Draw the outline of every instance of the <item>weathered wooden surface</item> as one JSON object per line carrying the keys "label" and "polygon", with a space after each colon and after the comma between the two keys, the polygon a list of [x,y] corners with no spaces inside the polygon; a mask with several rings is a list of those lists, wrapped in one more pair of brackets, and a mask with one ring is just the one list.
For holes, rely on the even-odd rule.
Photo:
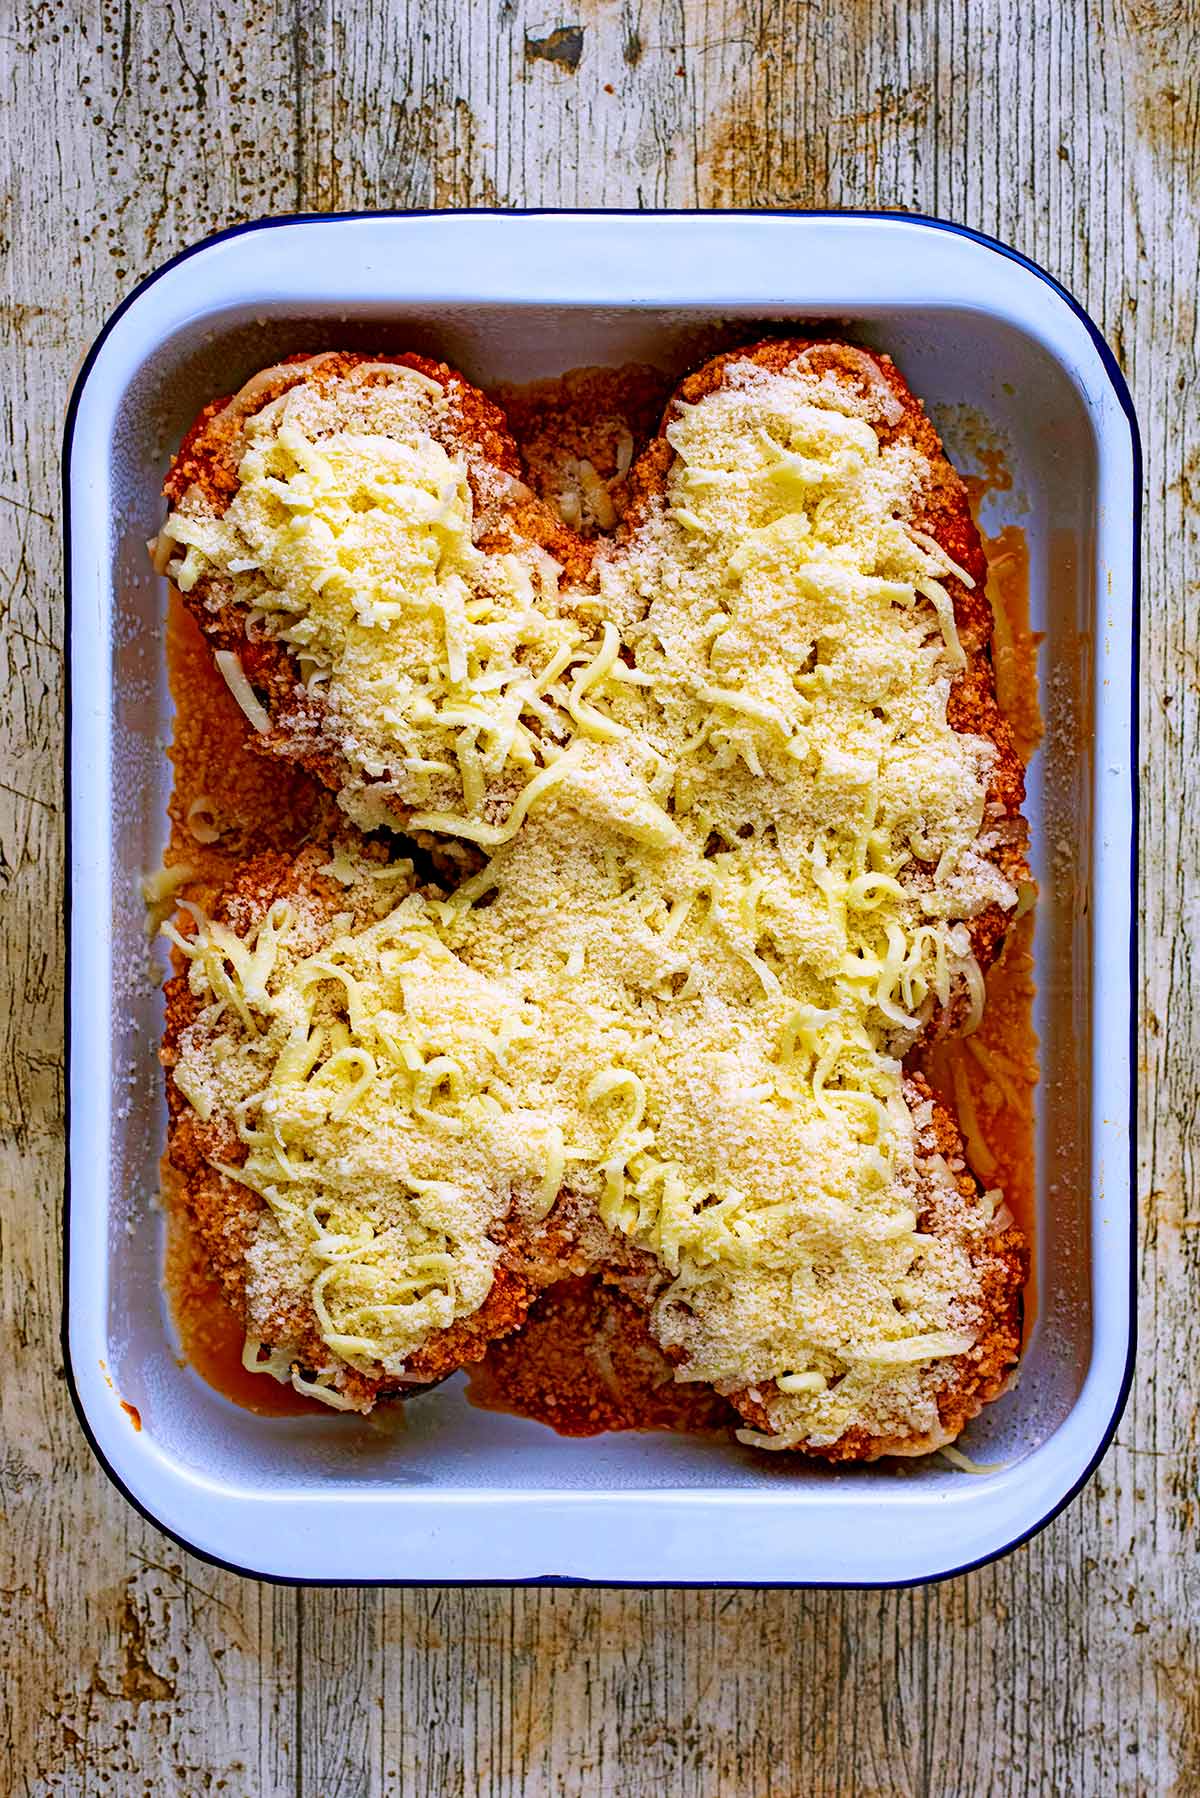
{"label": "weathered wooden surface", "polygon": [[[428,1794],[939,1795],[1200,1793],[1200,1625],[1196,1413],[1200,1039],[1200,805],[1200,617],[1195,499],[1200,480],[1197,325],[1200,19],[1195,0],[840,0],[580,1],[561,14],[528,0],[358,0],[358,4],[11,0],[0,20],[0,228],[7,264],[0,419],[0,589],[5,667],[0,778],[0,1094],[5,1124],[0,1289],[3,1293],[0,1609],[0,1791],[8,1793]],[[62,622],[57,464],[59,421],[76,358],[118,296],[167,254],[215,228],[263,212],[326,207],[563,205],[869,206],[933,211],[1011,240],[1061,277],[1101,322],[1136,388],[1148,461],[1143,698],[1144,992],[1140,1375],[1118,1442],[1084,1495],[1046,1533],[999,1565],[935,1589],[895,1594],[302,1592],[258,1586],[189,1560],[128,1509],[90,1458],[65,1397],[58,1346],[61,1108]]]}

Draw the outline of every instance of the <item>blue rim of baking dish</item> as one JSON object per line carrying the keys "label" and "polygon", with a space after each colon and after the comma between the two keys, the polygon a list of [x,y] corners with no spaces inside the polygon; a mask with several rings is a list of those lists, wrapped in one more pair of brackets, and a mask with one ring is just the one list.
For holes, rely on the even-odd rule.
{"label": "blue rim of baking dish", "polygon": [[[1114,353],[1087,309],[1054,276],[1018,250],[966,225],[917,213],[846,209],[426,208],[277,215],[224,228],[183,249],[141,280],[110,314],[81,362],[68,402],[61,447],[66,645],[72,640],[72,616],[70,468],[76,413],[90,373],[113,328],[141,295],[174,268],[227,239],[288,226],[361,220],[476,216],[521,217],[532,216],[850,218],[917,225],[962,237],[1019,265],[1053,291],[1082,323],[1096,350],[1129,427],[1133,482],[1132,505],[1130,794],[1131,802],[1130,1014],[1127,1044],[1131,1070],[1129,1171],[1131,1200],[1127,1347],[1124,1370],[1113,1412],[1086,1467],[1069,1489],[1040,1519],[1000,1546],[962,1565],[897,1581],[701,1581],[599,1580],[555,1574],[509,1579],[292,1578],[243,1566],[199,1547],[168,1526],[132,1493],[99,1445],[80,1398],[70,1348],[68,1302],[70,1258],[71,1143],[66,1131],[62,1217],[62,1309],[60,1333],[67,1390],[84,1436],[110,1482],[145,1520],[190,1554],[212,1566],[265,1583],[303,1588],[576,1587],[606,1590],[898,1590],[942,1583],[997,1561],[1040,1534],[1083,1490],[1111,1445],[1131,1392],[1137,1344],[1136,1207],[1138,1144],[1137,986],[1139,939],[1140,728],[1139,715],[1143,456],[1133,397]],[[64,1009],[65,1117],[71,1116],[72,792],[70,774],[73,710],[71,658],[64,656],[64,831],[67,847],[64,894],[65,972]]]}

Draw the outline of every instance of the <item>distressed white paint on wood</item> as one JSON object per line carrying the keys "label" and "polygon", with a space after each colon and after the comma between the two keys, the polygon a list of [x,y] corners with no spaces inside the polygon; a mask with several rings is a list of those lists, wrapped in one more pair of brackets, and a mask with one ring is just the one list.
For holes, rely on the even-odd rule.
{"label": "distressed white paint on wood", "polygon": [[[7,266],[0,401],[0,602],[5,697],[0,756],[0,1094],[4,1123],[0,1288],[3,1295],[0,1599],[0,1791],[18,1793],[417,1794],[704,1794],[1189,1794],[1200,1791],[1196,1397],[1200,1157],[1200,805],[1200,574],[1197,320],[1200,108],[1197,0],[841,0],[586,1],[557,13],[548,0],[295,0],[293,5],[12,0],[0,25],[0,236]],[[1118,1443],[1083,1496],[1031,1546],[969,1578],[915,1593],[298,1592],[250,1584],[189,1559],[126,1508],[93,1463],[69,1411],[57,1342],[62,1124],[62,618],[56,459],[61,412],[79,352],[132,281],[188,241],[247,216],[304,208],[560,205],[870,206],[939,212],[1010,240],[1066,281],[1103,325],[1135,386],[1148,453],[1143,701],[1144,995],[1140,1370]],[[545,39],[578,26],[579,64],[545,59]]]}

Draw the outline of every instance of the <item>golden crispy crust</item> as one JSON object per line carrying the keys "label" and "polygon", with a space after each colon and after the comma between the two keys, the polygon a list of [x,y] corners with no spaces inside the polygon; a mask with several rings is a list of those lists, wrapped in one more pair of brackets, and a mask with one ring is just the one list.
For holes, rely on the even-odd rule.
{"label": "golden crispy crust", "polygon": [[535,1419],[568,1436],[587,1436],[614,1429],[716,1430],[740,1422],[731,1404],[706,1385],[675,1381],[671,1363],[652,1336],[646,1308],[602,1276],[567,1277],[540,1295],[520,1333],[491,1343],[482,1367],[473,1372],[469,1392],[473,1401]]}
{"label": "golden crispy crust", "polygon": [[[630,364],[619,367],[582,368],[548,381],[494,387],[491,396],[503,409],[524,456],[529,484],[558,512],[565,493],[577,484],[580,461],[587,460],[605,487],[616,520],[623,516],[628,502],[628,472],[634,450],[654,436],[671,383],[660,371],[646,365]],[[590,538],[612,527],[596,517],[579,522],[579,534]]]}
{"label": "golden crispy crust", "polygon": [[[683,404],[694,404],[722,387],[735,366],[749,362],[771,373],[786,373],[802,355],[807,369],[818,377],[830,370],[857,393],[869,398],[874,384],[882,382],[900,411],[895,420],[871,419],[882,443],[908,443],[928,462],[929,477],[914,498],[911,523],[934,538],[975,583],[970,589],[953,575],[945,579],[968,666],[952,682],[946,717],[953,729],[987,738],[996,750],[987,796],[989,820],[999,840],[993,855],[998,867],[1013,884],[1030,878],[1025,856],[1026,828],[1020,811],[1024,798],[1024,770],[1014,744],[1012,730],[997,705],[991,651],[993,616],[986,594],[987,562],[963,481],[949,463],[933,425],[889,357],[831,340],[791,338],[768,340],[715,357],[683,381],[667,405],[659,433],[636,462],[629,475],[630,501],[621,536],[632,538],[651,507],[661,499],[675,454],[664,432]],[[984,972],[998,956],[1013,915],[998,906],[990,906],[969,922],[973,951]],[[965,1004],[960,1000],[944,1023],[960,1023]]]}
{"label": "golden crispy crust", "polygon": [[[943,1441],[952,1441],[987,1402],[999,1395],[1019,1357],[1022,1333],[1022,1295],[1029,1271],[1028,1247],[1022,1232],[1014,1226],[973,1240],[970,1253],[980,1284],[979,1301],[981,1320],[974,1348],[939,1365],[947,1380],[936,1396]],[[953,1114],[918,1073],[906,1076],[906,1096],[911,1108],[932,1100],[934,1149],[955,1172],[957,1191],[972,1205],[979,1203],[983,1187],[966,1165],[964,1144]],[[940,1445],[924,1438],[880,1437],[856,1426],[828,1446],[801,1445],[797,1452],[835,1462],[872,1460],[887,1454],[913,1456]],[[766,1434],[775,1433],[765,1406],[747,1392],[734,1393],[731,1399],[746,1422]],[[935,1236],[944,1225],[932,1185],[918,1214],[918,1229]]]}
{"label": "golden crispy crust", "polygon": [[[504,533],[479,540],[484,549],[501,549],[516,541],[531,542],[546,550],[575,582],[587,578],[592,551],[523,485],[521,457],[501,409],[448,365],[418,355],[333,352],[316,356],[296,355],[254,379],[247,397],[218,398],[204,407],[185,436],[164,483],[163,494],[177,507],[194,488],[218,514],[223,514],[236,492],[246,419],[302,381],[320,391],[332,390],[358,365],[375,362],[411,368],[444,388],[453,399],[453,433],[448,448],[465,456],[470,484],[478,500],[484,467],[499,471],[513,482]],[[249,682],[277,727],[256,736],[253,746],[259,753],[298,762],[336,793],[347,783],[351,772],[338,746],[339,733],[327,729],[324,703],[308,691],[294,659],[282,642],[248,636],[246,609],[234,604],[213,605],[203,578],[182,598],[215,649],[236,651]],[[408,812],[397,804],[397,825],[404,824]]]}

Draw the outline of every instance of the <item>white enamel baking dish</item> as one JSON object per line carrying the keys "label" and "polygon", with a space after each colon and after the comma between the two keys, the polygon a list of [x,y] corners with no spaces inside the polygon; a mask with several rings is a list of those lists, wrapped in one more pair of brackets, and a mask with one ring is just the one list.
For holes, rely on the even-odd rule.
{"label": "white enamel baking dish", "polygon": [[[953,226],[888,215],[479,214],[294,219],[238,228],[186,252],[146,281],[110,320],[86,359],[70,404],[65,447],[70,613],[70,1178],[67,1202],[67,1363],[82,1424],[110,1476],[151,1519],[193,1551],[256,1576],[332,1582],[588,1581],[609,1584],[894,1584],[932,1579],[999,1555],[1040,1527],[1076,1493],[1112,1437],[1131,1368],[1131,988],[1138,445],[1130,398],[1110,353],[1081,309],[1043,273],[1005,248]],[[572,1442],[533,1423],[469,1408],[458,1379],[410,1404],[402,1433],[343,1418],[260,1419],[230,1405],[178,1362],[160,1291],[161,1220],[154,1206],[164,1121],[156,1048],[162,998],[148,983],[140,877],[163,847],[170,715],[162,662],[163,583],[149,573],[144,542],[159,525],[165,458],[200,405],[287,351],[342,344],[432,350],[483,384],[635,359],[684,370],[714,320],[846,320],[866,341],[888,349],[942,424],[951,454],[970,466],[960,407],[981,413],[1007,441],[1014,489],[988,498],[985,525],[1017,521],[1027,534],[1049,736],[1031,771],[1029,805],[1041,891],[1037,943],[1043,1070],[1038,1127],[1037,1309],[1018,1384],[967,1431],[965,1446],[1002,1470],[972,1478],[935,1461],[838,1471],[671,1435],[622,1434]]]}

